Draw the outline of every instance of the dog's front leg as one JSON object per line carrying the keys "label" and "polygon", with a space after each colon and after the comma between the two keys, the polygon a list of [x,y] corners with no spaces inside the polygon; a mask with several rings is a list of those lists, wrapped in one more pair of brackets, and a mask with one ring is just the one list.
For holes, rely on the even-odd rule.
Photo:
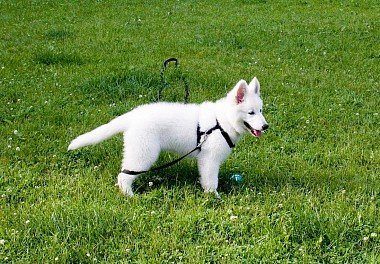
{"label": "dog's front leg", "polygon": [[198,167],[200,175],[200,182],[205,192],[213,192],[216,196],[217,198],[221,198],[220,197],[217,191],[218,183],[218,176],[220,164],[220,162],[213,160],[215,159],[210,159],[210,157],[203,157],[198,159]]}

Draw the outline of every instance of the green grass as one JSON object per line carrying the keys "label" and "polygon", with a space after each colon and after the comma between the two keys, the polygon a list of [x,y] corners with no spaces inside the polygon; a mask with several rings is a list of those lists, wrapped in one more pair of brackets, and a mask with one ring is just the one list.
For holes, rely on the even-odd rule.
{"label": "green grass", "polygon": [[[242,1],[166,1],[149,3],[140,1],[0,1],[0,29],[0,134],[0,263],[295,263],[380,263],[380,151],[379,147],[380,5],[378,1]],[[265,114],[271,129],[259,140],[245,136],[221,169],[220,184],[221,201],[203,193],[199,185],[195,161],[187,160],[160,173],[142,176],[135,184],[136,197],[126,199],[114,185],[120,164],[122,141],[120,136],[95,146],[68,153],[67,146],[73,138],[141,104],[153,101],[160,86],[160,69],[162,61],[173,56],[178,58],[191,87],[190,101],[195,102],[220,98],[240,79],[260,78]],[[164,93],[165,100],[183,100],[183,85],[169,69],[167,78],[171,85]],[[244,178],[243,184],[235,184],[228,179],[232,173],[241,173]],[[163,163],[176,156],[165,153],[159,162]]]}

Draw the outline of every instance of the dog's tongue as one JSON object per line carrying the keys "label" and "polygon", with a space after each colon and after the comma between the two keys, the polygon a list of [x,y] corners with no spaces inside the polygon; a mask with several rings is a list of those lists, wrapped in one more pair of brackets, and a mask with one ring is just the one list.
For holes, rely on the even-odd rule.
{"label": "dog's tongue", "polygon": [[253,129],[251,130],[253,135],[258,138],[262,135],[262,131]]}

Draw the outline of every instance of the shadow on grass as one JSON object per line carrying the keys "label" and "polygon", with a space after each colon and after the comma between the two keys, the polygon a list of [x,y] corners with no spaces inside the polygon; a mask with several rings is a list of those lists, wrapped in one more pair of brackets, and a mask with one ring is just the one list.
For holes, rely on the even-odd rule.
{"label": "shadow on grass", "polygon": [[37,63],[48,65],[80,65],[84,64],[84,61],[80,55],[74,52],[74,53],[55,52],[51,51],[44,51],[46,52],[41,52],[35,55],[34,60]]}
{"label": "shadow on grass", "polygon": [[[34,61],[37,63],[47,65],[81,65],[85,62],[81,55],[76,52],[67,52],[47,50],[48,51],[44,51],[38,52],[34,55]],[[44,37],[49,41],[64,41],[74,36],[73,32],[65,29],[50,29],[45,33]]]}
{"label": "shadow on grass", "polygon": [[[150,102],[157,102],[159,89],[163,87],[160,75],[160,69],[137,69],[133,68],[133,69],[108,74],[88,80],[81,84],[77,87],[80,93],[86,94],[87,96],[101,100],[107,100],[108,102],[127,101],[125,99],[136,100],[144,98]],[[183,92],[184,86],[182,81],[178,79],[174,71],[167,71],[165,78],[166,84],[161,101],[166,101],[183,102]]]}
{"label": "shadow on grass", "polygon": [[[242,173],[243,177],[242,182],[237,182],[230,177],[236,173],[236,169],[221,166],[219,175],[218,192],[225,195],[240,195],[251,191],[256,192],[282,192],[292,190],[296,190],[303,193],[317,192],[318,194],[322,190],[333,193],[340,192],[344,189],[350,190],[350,182],[345,176],[336,176],[332,179],[330,174],[323,175],[319,174],[304,175],[300,175],[298,171],[281,174],[275,171],[270,170],[251,176]],[[199,174],[195,160],[187,160],[178,165],[155,173],[151,173],[141,176],[136,182],[135,188],[138,193],[148,192],[156,188],[163,187],[168,189],[186,187],[194,188],[196,190],[203,191],[199,181]],[[153,182],[153,187],[149,187],[149,182]]]}
{"label": "shadow on grass", "polygon": [[88,80],[78,86],[78,90],[82,93],[90,97],[94,97],[98,99],[105,100],[111,102],[124,101],[128,98],[135,98],[137,99],[142,96],[151,96],[156,91],[157,91],[160,84],[158,75],[152,72],[139,70],[140,71],[127,71],[119,73],[113,73]]}
{"label": "shadow on grass", "polygon": [[[134,189],[137,194],[149,192],[157,188],[163,187],[169,189],[177,187],[182,188],[188,187],[204,192],[199,181],[199,174],[196,162],[197,161],[188,159],[176,165],[157,172],[150,172],[142,175],[134,182]],[[218,192],[224,194],[229,194],[239,192],[244,192],[245,189],[249,188],[249,185],[244,183],[238,183],[230,179],[232,173],[229,169],[220,173],[219,177]],[[163,164],[165,161],[161,160],[156,164]],[[153,186],[149,186],[150,181]],[[166,162],[170,159],[165,159]]]}
{"label": "shadow on grass", "polygon": [[74,36],[73,32],[63,29],[50,29],[52,30],[48,30],[45,34],[45,38],[46,38],[49,40],[65,40]]}
{"label": "shadow on grass", "polygon": [[[277,192],[288,190],[295,190],[306,193],[324,190],[331,192],[338,192],[344,189],[350,190],[351,180],[342,174],[332,177],[330,173],[314,173],[306,174],[302,173],[297,169],[290,169],[287,171],[281,168],[281,172],[276,168],[271,168],[260,170],[244,171],[244,164],[236,164],[236,167],[225,164],[220,168],[219,177],[218,193],[229,195],[236,195],[247,193],[247,191],[262,192],[272,191]],[[146,173],[139,176],[134,183],[134,190],[136,194],[142,194],[150,192],[160,188],[169,189],[193,189],[202,192],[202,188],[199,182],[199,175],[196,159],[185,159],[179,163],[165,169],[159,171]],[[106,169],[108,172],[106,177],[112,177],[112,181],[116,181],[117,176],[120,168],[119,163],[122,156],[122,137],[117,137],[100,146],[82,149],[66,153],[67,159],[58,164],[60,168],[70,171],[81,170],[85,167],[93,168],[99,166]],[[171,153],[163,152],[158,160],[152,167],[156,167],[175,159],[178,155]],[[240,183],[233,180],[231,176],[239,172],[243,177],[243,181]]]}
{"label": "shadow on grass", "polygon": [[[163,187],[170,189],[174,187],[181,186],[193,186],[194,188],[198,188],[197,185],[199,185],[198,180],[199,176],[198,175],[197,167],[194,161],[186,160],[177,165],[155,172],[150,172],[142,175],[138,177],[134,184],[134,189],[136,193],[140,194],[148,192],[156,188]],[[170,159],[159,159],[161,160],[155,164],[163,164]],[[153,183],[153,186],[149,186],[149,183]]]}

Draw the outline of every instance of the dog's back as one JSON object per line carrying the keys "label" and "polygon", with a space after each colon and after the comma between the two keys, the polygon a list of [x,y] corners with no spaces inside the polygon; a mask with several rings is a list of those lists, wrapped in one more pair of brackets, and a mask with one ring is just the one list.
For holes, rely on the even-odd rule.
{"label": "dog's back", "polygon": [[180,153],[184,153],[195,146],[197,142],[196,132],[199,116],[200,105],[194,104],[190,104],[170,103],[160,102],[141,106],[137,108],[129,113],[129,124],[125,139],[140,137],[149,139],[153,138],[160,143],[160,149],[173,150]]}
{"label": "dog's back", "polygon": [[186,104],[159,102],[140,106],[131,111],[112,120],[110,122],[99,127],[74,139],[67,149],[72,150],[89,145],[93,145],[107,139],[116,134],[126,132],[126,139],[131,138],[142,140],[154,140],[159,142],[161,149],[175,150],[179,152],[186,151],[196,143],[196,130],[199,113],[199,105],[195,104]]}

